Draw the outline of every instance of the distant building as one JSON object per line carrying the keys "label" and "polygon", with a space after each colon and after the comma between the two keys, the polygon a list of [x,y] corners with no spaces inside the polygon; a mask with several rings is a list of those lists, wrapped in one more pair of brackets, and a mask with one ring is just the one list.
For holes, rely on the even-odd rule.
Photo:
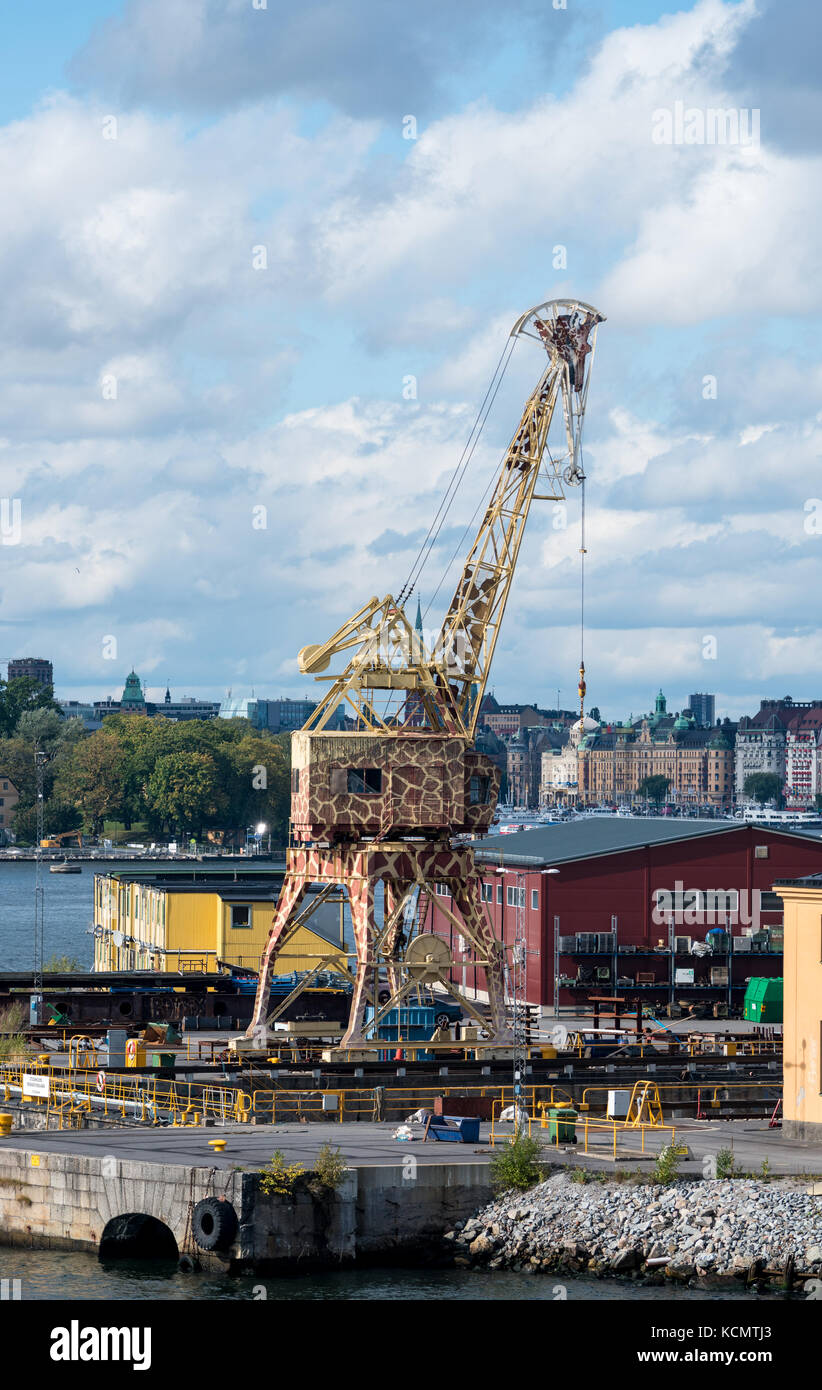
{"label": "distant building", "polygon": [[697,726],[704,728],[713,726],[715,722],[715,696],[711,694],[703,694],[697,693],[689,695],[689,708]]}
{"label": "distant building", "polygon": [[127,677],[120,703],[120,711],[124,713],[147,714],[146,703],[140,679],[133,669]]}
{"label": "distant building", "polygon": [[[301,729],[317,707],[317,703],[310,700],[285,697],[274,699],[259,699],[255,697],[232,697],[230,692],[217,711],[220,718],[247,718],[256,730],[274,733],[291,732]],[[343,729],[345,725],[344,707],[340,706],[334,713],[326,726],[330,729]]]}
{"label": "distant building", "polygon": [[89,702],[71,701],[61,701],[59,706],[64,717],[68,719],[75,718],[82,720],[84,730],[91,732],[99,730],[102,726],[102,717],[95,705]]}
{"label": "distant building", "polygon": [[9,777],[0,772],[0,841],[5,841],[8,837],[8,831],[16,808],[19,801],[19,793],[15,785]]}
{"label": "distant building", "polygon": [[507,704],[499,705],[494,698],[485,696],[480,708],[480,723],[491,730],[496,736],[506,741],[512,739],[523,729],[534,725],[541,726],[547,723],[546,717],[538,712],[535,706],[529,705]]}
{"label": "distant building", "polygon": [[822,705],[796,713],[789,721],[785,739],[785,771],[784,792],[785,806],[790,809],[809,809],[815,805],[815,797],[822,792]]}
{"label": "distant building", "polygon": [[652,715],[622,724],[599,724],[587,718],[572,727],[569,741],[558,757],[553,749],[543,755],[542,798],[546,804],[578,801],[583,804],[628,804],[641,797],[640,787],[648,776],[665,776],[670,783],[666,800],[682,805],[709,805],[729,810],[733,800],[734,753],[733,742],[735,728],[732,724],[701,729],[690,714],[669,715],[665,695],[659,690]]}
{"label": "distant building", "polygon": [[184,721],[196,719],[203,720],[216,718],[220,711],[220,702],[200,700],[192,697],[185,697],[176,702],[172,700],[169,687],[162,702],[146,702],[146,712],[150,717],[161,716],[174,721]]}
{"label": "distant building", "polygon": [[508,800],[517,807],[536,808],[540,800],[542,768],[543,759],[562,747],[563,736],[558,730],[537,726],[526,726],[509,741],[507,748],[507,778]]}
{"label": "distant building", "polygon": [[34,680],[43,687],[53,687],[53,665],[51,661],[43,658],[20,658],[18,659],[10,659],[8,663],[8,680],[26,677]]}
{"label": "distant building", "polygon": [[[782,699],[761,700],[759,711],[753,716],[740,719],[737,730],[735,749],[735,785],[737,801],[741,803],[752,802],[744,793],[744,783],[748,776],[758,773],[769,773],[777,776],[793,805],[808,804],[795,799],[794,793],[807,794],[808,785],[804,775],[804,750],[798,746],[806,742],[804,735],[810,732],[810,727],[803,727],[803,721],[812,720],[816,712],[822,710],[822,701],[798,702],[787,696]],[[802,736],[794,739],[795,753],[790,774],[798,779],[795,784],[789,783],[787,753],[789,727],[797,733],[802,729]]]}

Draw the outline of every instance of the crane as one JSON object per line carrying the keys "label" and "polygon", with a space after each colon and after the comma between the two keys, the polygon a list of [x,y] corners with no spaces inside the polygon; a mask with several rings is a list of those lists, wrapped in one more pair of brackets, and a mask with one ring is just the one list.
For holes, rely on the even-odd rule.
{"label": "crane", "polygon": [[[368,1005],[373,1007],[372,1029],[417,986],[439,983],[499,1042],[511,1041],[504,1006],[504,953],[486,912],[471,844],[454,838],[488,832],[493,818],[500,782],[499,768],[474,746],[477,723],[532,501],[563,501],[566,487],[583,483],[581,438],[598,325],[604,317],[580,300],[552,300],[525,312],[512,327],[507,352],[522,338],[535,339],[548,358],[508,446],[438,635],[429,650],[394,596],[371,597],[328,641],[301,648],[298,668],[329,685],[304,727],[292,735],[291,835],[285,877],[261,963],[255,1006],[246,1037],[264,1044],[272,971],[277,956],[308,915],[301,902],[310,884],[322,885],[313,902],[342,889],[349,900],[356,952],[350,1015],[341,1047],[363,1046]],[[485,972],[489,1020],[456,988],[450,948],[443,938],[422,930],[426,906],[436,896],[438,907],[463,938],[469,964]],[[548,445],[549,429],[561,401],[564,443],[555,455]],[[351,727],[343,731],[326,727],[340,705],[344,705]],[[346,664],[335,674],[325,674],[340,657]],[[380,1001],[382,977],[388,980],[389,997]],[[378,911],[379,886],[383,890],[383,911]]]}

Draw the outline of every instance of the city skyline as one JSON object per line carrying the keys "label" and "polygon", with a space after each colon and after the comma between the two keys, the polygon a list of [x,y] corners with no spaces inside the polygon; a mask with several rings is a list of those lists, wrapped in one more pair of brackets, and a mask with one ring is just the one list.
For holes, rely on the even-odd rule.
{"label": "city skyline", "polygon": [[[575,293],[605,314],[591,384],[584,457],[588,478],[585,654],[590,702],[617,714],[644,708],[661,675],[671,688],[716,691],[718,709],[734,719],[768,697],[812,698],[822,659],[822,630],[797,601],[822,581],[816,208],[817,158],[808,136],[819,16],[810,3],[700,0],[681,9],[652,0],[575,13],[517,0],[504,17],[487,2],[472,7],[471,37],[432,0],[421,0],[411,26],[386,2],[379,24],[363,24],[360,0],[347,0],[333,37],[309,22],[288,28],[289,64],[279,60],[284,30],[273,6],[86,0],[71,9],[49,0],[15,19],[18,66],[0,104],[0,151],[12,214],[0,234],[5,320],[0,383],[4,650],[49,651],[65,700],[115,693],[110,654],[157,690],[173,670],[177,688],[198,699],[240,689],[311,696],[295,665],[300,646],[325,639],[370,593],[398,592],[451,477],[513,320],[544,298]],[[569,493],[567,514],[534,509],[492,674],[498,699],[515,700],[526,681],[541,703],[572,704],[579,656],[579,493]],[[433,630],[456,578],[449,566],[540,369],[539,348],[521,344],[418,592]],[[719,110],[735,116],[712,138],[691,117]]]}

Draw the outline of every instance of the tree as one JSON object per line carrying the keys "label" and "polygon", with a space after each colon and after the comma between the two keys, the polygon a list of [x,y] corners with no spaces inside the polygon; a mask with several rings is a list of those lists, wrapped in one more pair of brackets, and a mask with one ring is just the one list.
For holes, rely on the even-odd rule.
{"label": "tree", "polygon": [[60,708],[54,700],[52,688],[42,686],[35,680],[30,677],[19,677],[9,681],[0,680],[0,735],[10,738],[24,712],[43,709],[55,711],[60,716]]}
{"label": "tree", "polygon": [[746,777],[743,786],[743,792],[746,798],[754,800],[762,807],[770,802],[777,802],[781,793],[782,782],[778,775],[771,773],[752,773]]}
{"label": "tree", "polygon": [[148,803],[164,823],[168,823],[182,833],[194,829],[200,832],[207,822],[214,822],[225,805],[226,798],[221,786],[215,761],[208,753],[182,751],[168,754],[158,760],[149,780],[147,789]]}
{"label": "tree", "polygon": [[[45,802],[44,813],[44,836],[55,835],[71,830],[80,829],[82,824],[82,814],[75,805],[54,796]],[[37,833],[36,824],[36,807],[33,800],[25,802],[20,802],[15,809],[13,820],[13,829],[17,838],[24,843],[36,844]]]}
{"label": "tree", "polygon": [[671,784],[670,779],[660,774],[646,776],[639,784],[638,791],[641,796],[659,806],[666,798]]}
{"label": "tree", "polygon": [[85,825],[95,835],[101,833],[105,819],[118,820],[123,814],[127,765],[127,754],[114,734],[103,728],[84,740],[74,751],[73,756],[61,768],[55,780],[55,792],[82,810]]}

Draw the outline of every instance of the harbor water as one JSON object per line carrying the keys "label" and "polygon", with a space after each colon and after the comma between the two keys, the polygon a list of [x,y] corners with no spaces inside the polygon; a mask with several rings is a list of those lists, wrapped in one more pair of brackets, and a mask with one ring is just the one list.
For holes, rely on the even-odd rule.
{"label": "harbor water", "polygon": [[20,1281],[20,1300],[56,1300],[163,1301],[198,1300],[243,1301],[267,1299],[273,1301],[366,1300],[395,1301],[415,1300],[428,1301],[558,1301],[622,1301],[626,1299],[651,1302],[744,1301],[751,1305],[772,1298],[756,1299],[742,1290],[674,1291],[669,1287],[649,1287],[612,1280],[561,1279],[554,1275],[536,1276],[507,1272],[409,1269],[360,1269],[272,1278],[256,1275],[183,1274],[173,1265],[102,1262],[84,1253],[0,1248],[0,1278]]}

